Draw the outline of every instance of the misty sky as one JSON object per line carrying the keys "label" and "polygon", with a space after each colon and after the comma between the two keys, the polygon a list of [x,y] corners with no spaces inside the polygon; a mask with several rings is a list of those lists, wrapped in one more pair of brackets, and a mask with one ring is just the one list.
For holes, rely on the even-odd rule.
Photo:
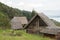
{"label": "misty sky", "polygon": [[54,19],[58,21],[60,21],[60,0],[0,0],[0,2],[4,3],[5,4],[14,8],[17,8],[22,10],[26,10],[30,11],[34,9],[38,12],[42,12],[50,18]]}

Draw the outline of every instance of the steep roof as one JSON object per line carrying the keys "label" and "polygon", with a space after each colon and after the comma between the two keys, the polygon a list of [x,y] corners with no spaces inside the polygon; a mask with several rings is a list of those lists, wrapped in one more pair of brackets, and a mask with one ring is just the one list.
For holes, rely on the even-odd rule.
{"label": "steep roof", "polygon": [[38,13],[34,16],[33,17],[25,27],[25,28],[28,27],[29,24],[33,21],[34,21],[35,17],[39,16],[48,26],[56,26],[47,16],[42,13]]}
{"label": "steep roof", "polygon": [[50,20],[47,16],[42,13],[40,13],[38,14],[45,23],[49,26],[56,26],[53,21]]}
{"label": "steep roof", "polygon": [[15,17],[10,21],[13,22],[20,22],[22,24],[28,24],[28,22],[26,17]]}

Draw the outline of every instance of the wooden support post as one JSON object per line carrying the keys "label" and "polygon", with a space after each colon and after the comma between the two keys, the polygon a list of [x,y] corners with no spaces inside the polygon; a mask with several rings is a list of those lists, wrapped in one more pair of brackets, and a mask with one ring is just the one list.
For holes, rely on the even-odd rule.
{"label": "wooden support post", "polygon": [[39,28],[39,19],[38,21],[38,30]]}

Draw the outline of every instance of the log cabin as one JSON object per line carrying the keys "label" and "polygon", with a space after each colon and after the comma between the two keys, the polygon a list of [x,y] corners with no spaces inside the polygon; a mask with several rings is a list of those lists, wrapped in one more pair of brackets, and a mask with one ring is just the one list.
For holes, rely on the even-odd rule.
{"label": "log cabin", "polygon": [[[52,37],[56,37],[55,36],[58,30],[60,30],[60,27],[57,27],[47,16],[42,13],[39,13],[34,16],[33,17],[29,22],[24,28],[25,28],[27,33],[36,34],[41,34],[41,33],[46,36]],[[56,30],[56,31],[55,32],[55,30]]]}
{"label": "log cabin", "polygon": [[11,29],[23,29],[24,25],[28,24],[28,21],[26,17],[14,17],[11,21]]}

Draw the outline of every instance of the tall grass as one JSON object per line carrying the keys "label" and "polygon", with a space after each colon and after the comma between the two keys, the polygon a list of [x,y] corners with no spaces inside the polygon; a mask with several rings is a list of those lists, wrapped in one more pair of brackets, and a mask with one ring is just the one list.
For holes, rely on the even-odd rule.
{"label": "tall grass", "polygon": [[[36,34],[32,35],[34,34],[29,34],[22,30],[15,31],[15,33],[18,33],[22,35],[20,36],[11,36],[7,34],[11,33],[11,30],[0,30],[0,40],[50,40],[50,38],[49,38],[44,37],[43,39],[43,37],[39,35],[34,35]],[[3,35],[4,33],[8,35]]]}

